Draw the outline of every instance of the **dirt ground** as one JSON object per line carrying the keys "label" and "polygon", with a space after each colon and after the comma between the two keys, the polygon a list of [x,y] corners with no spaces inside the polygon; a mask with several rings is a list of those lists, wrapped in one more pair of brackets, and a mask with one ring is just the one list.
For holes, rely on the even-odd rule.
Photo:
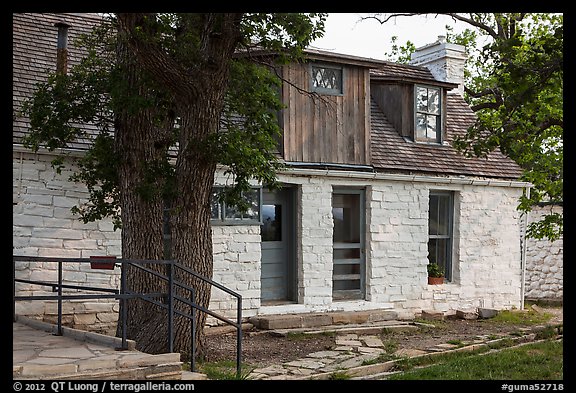
{"label": "dirt ground", "polygon": [[[495,336],[505,336],[518,331],[523,327],[530,327],[534,325],[522,325],[497,322],[487,319],[468,320],[458,319],[448,319],[441,321],[428,321],[436,326],[432,328],[421,328],[416,331],[387,333],[381,335],[382,340],[392,352],[402,349],[417,349],[424,350],[438,344],[442,344],[452,340],[466,341],[471,340],[480,335]],[[282,337],[274,335],[267,331],[257,330],[248,330],[243,333],[242,348],[243,362],[256,367],[262,367],[291,361],[303,357],[312,352],[327,350],[335,347],[335,336],[326,334],[302,335],[296,335],[292,337]],[[236,333],[227,333],[226,334],[208,335],[206,339],[207,351],[207,361],[236,360]],[[556,307],[545,307],[542,311],[553,315],[547,323],[562,323],[562,308]]]}

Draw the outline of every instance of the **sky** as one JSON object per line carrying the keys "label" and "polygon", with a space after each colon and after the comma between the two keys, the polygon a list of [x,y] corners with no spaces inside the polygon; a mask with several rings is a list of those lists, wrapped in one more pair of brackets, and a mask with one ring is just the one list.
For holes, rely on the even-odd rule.
{"label": "sky", "polygon": [[371,15],[358,13],[329,13],[325,23],[325,32],[323,37],[312,42],[309,48],[325,50],[338,53],[370,58],[381,60],[385,60],[385,53],[390,53],[392,36],[398,36],[397,45],[404,45],[409,39],[417,48],[437,41],[438,35],[446,35],[446,23],[454,27],[453,33],[458,33],[471,26],[462,22],[455,23],[450,17],[432,14],[425,16],[398,17],[383,24],[375,20],[367,20],[359,21],[361,17]]}

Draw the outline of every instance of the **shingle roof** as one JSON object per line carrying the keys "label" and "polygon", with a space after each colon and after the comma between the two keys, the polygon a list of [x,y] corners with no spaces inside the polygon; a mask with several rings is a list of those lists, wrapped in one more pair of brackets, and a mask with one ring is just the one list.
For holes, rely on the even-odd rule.
{"label": "shingle roof", "polygon": [[[13,143],[20,143],[23,136],[28,132],[29,122],[27,118],[19,116],[21,106],[25,99],[32,96],[36,84],[47,80],[48,73],[56,71],[56,63],[58,28],[53,25],[58,22],[64,22],[70,25],[68,33],[68,68],[77,63],[81,57],[81,51],[74,44],[74,40],[78,38],[80,34],[89,32],[93,26],[103,19],[96,14],[84,14],[64,13],[60,14],[26,13],[14,13],[13,18],[13,56],[13,139]],[[90,140],[79,140],[70,147],[81,149],[85,149]],[[93,127],[87,126],[87,131],[96,131]]]}
{"label": "shingle roof", "polygon": [[[48,73],[56,69],[57,33],[56,22],[65,22],[71,26],[69,30],[69,67],[78,62],[82,54],[73,44],[79,34],[87,32],[102,19],[96,14],[13,14],[13,144],[20,144],[23,136],[28,132],[29,124],[27,119],[17,115],[23,100],[32,95],[36,83],[45,81]],[[515,163],[498,152],[491,153],[487,159],[475,158],[465,158],[450,146],[423,144],[407,141],[400,136],[373,101],[371,107],[372,128],[371,135],[372,164],[377,171],[462,175],[517,179],[521,173],[519,168]],[[372,65],[379,67],[370,70],[371,77],[380,80],[435,80],[432,75],[425,67],[395,64],[388,62],[377,62]],[[458,94],[448,94],[447,111],[447,130],[449,135],[462,134],[474,120],[474,114]],[[90,140],[80,140],[71,147],[85,150]],[[87,132],[93,134],[97,132],[96,128],[88,125]]]}
{"label": "shingle roof", "polygon": [[376,68],[370,68],[370,76],[371,80],[403,81],[422,82],[433,82],[438,85],[442,85],[451,88],[456,88],[458,84],[446,82],[440,82],[436,80],[428,68],[421,66],[402,64],[398,64],[389,62],[385,62]]}
{"label": "shingle roof", "polygon": [[512,179],[518,179],[521,173],[519,166],[513,161],[498,151],[494,151],[485,158],[466,158],[450,145],[456,135],[463,135],[468,127],[474,122],[474,114],[460,95],[452,92],[448,95],[447,106],[447,144],[439,145],[413,142],[405,139],[397,132],[374,101],[371,102],[371,120],[372,126],[371,137],[372,164],[378,171],[386,171],[420,173],[478,176]]}

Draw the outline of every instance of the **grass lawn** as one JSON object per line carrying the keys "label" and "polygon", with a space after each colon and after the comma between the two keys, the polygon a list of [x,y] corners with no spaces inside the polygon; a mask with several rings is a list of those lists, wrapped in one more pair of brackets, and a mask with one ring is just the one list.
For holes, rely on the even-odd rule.
{"label": "grass lawn", "polygon": [[563,340],[548,340],[483,354],[461,353],[447,358],[437,357],[434,365],[418,368],[417,364],[412,364],[408,361],[397,364],[407,371],[392,375],[386,379],[393,380],[563,380]]}

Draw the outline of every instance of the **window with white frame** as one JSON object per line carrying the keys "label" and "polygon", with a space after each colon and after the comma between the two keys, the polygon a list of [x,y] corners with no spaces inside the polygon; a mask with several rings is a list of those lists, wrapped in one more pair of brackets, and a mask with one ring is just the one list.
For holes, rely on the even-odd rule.
{"label": "window with white frame", "polygon": [[311,67],[311,81],[312,91],[316,93],[338,95],[343,94],[343,67],[314,64]]}
{"label": "window with white frame", "polygon": [[454,206],[454,194],[450,191],[437,191],[431,190],[429,197],[429,228],[428,251],[428,258],[430,263],[437,263],[445,273],[446,280],[451,281],[453,236]]}
{"label": "window with white frame", "polygon": [[441,89],[437,87],[415,86],[415,140],[422,142],[442,143],[442,137]]}

